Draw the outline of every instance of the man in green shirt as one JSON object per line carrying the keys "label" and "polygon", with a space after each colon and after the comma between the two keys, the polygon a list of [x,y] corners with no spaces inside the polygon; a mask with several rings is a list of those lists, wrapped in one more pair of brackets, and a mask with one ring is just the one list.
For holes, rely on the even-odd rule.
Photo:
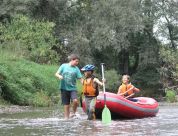
{"label": "man in green shirt", "polygon": [[59,80],[61,80],[60,84],[61,96],[62,103],[64,106],[64,118],[67,119],[69,118],[70,112],[70,100],[72,100],[73,104],[73,114],[75,115],[77,108],[78,105],[77,94],[76,80],[79,79],[80,79],[82,83],[82,75],[78,67],[77,66],[79,63],[79,57],[77,55],[73,54],[72,53],[69,57],[69,63],[65,63],[61,65],[55,75]]}

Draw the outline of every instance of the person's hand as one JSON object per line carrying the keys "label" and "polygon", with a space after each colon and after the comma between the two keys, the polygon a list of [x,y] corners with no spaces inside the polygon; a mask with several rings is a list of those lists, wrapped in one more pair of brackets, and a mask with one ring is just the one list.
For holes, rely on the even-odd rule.
{"label": "person's hand", "polygon": [[60,80],[64,79],[63,78],[63,76],[59,75],[58,78]]}
{"label": "person's hand", "polygon": [[120,96],[123,96],[125,94],[123,93],[116,93]]}
{"label": "person's hand", "polygon": [[102,79],[102,82],[105,83],[106,83],[106,79]]}

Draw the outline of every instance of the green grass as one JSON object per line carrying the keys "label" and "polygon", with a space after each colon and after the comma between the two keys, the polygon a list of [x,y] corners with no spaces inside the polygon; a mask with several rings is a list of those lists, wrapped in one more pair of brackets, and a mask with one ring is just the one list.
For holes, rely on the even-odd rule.
{"label": "green grass", "polygon": [[[6,104],[8,103],[22,105],[44,106],[49,106],[60,102],[59,87],[59,81],[54,75],[58,68],[58,66],[56,65],[42,65],[29,61],[24,58],[22,54],[20,54],[18,50],[17,50],[13,52],[8,50],[0,49],[0,90],[1,88],[0,95],[1,93],[0,101],[0,105]],[[78,96],[80,96],[82,89],[82,85],[79,80],[77,82]]]}
{"label": "green grass", "polygon": [[10,52],[6,50],[0,50],[0,80],[1,94],[2,98],[9,102],[13,104],[24,105],[46,106],[53,104],[53,99],[52,101],[53,96],[55,96],[59,95],[58,88],[58,81],[54,76],[55,73],[58,67],[59,66],[51,65],[42,65],[29,61],[25,59],[20,55],[19,54]]}

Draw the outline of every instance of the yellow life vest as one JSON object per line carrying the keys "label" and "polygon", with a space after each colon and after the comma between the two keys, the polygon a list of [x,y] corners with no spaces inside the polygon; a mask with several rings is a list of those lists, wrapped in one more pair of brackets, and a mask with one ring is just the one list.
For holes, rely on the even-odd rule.
{"label": "yellow life vest", "polygon": [[128,92],[126,94],[124,94],[124,96],[128,96],[134,93],[134,90],[133,89],[129,91],[128,91],[129,89],[133,87],[133,85],[131,84],[127,84],[127,85],[123,83],[122,84],[120,87],[120,93],[125,93],[127,90]]}
{"label": "yellow life vest", "polygon": [[[98,91],[98,85],[95,83],[94,83],[93,79],[94,81],[94,77],[90,77],[92,78],[84,79],[83,84],[83,94],[86,96],[92,96],[90,97],[94,96],[93,97],[97,96],[99,92]],[[90,80],[90,82],[86,81],[89,80]]]}

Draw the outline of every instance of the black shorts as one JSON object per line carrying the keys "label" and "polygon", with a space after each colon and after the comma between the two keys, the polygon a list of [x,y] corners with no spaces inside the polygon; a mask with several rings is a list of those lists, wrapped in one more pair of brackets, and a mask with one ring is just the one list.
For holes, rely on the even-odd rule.
{"label": "black shorts", "polygon": [[72,100],[77,99],[77,91],[73,91],[61,90],[61,96],[62,104],[65,105],[69,105],[71,100],[74,101]]}

